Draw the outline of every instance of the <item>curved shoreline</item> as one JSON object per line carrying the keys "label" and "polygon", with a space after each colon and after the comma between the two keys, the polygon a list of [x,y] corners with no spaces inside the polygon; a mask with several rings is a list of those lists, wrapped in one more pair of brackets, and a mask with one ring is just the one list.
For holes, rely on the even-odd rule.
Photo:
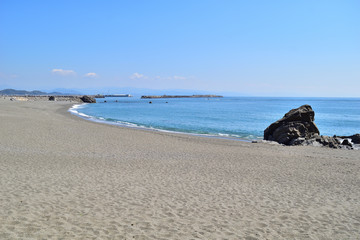
{"label": "curved shoreline", "polygon": [[185,132],[167,130],[163,129],[153,128],[142,126],[140,126],[136,124],[129,123],[114,122],[108,121],[104,119],[99,119],[95,117],[84,114],[72,109],[76,106],[80,106],[85,105],[88,103],[84,103],[80,104],[75,104],[70,107],[67,111],[71,113],[73,115],[88,121],[96,122],[98,123],[111,125],[128,128],[133,129],[148,131],[158,132],[169,133],[186,135],[193,136],[209,138],[221,139],[237,141],[246,142],[252,142],[252,140],[248,139],[233,137],[229,136],[223,136],[208,134],[195,133]]}

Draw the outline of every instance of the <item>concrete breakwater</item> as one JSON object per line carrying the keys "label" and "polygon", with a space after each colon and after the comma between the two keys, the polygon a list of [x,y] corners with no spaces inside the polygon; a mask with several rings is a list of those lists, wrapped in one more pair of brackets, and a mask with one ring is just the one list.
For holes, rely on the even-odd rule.
{"label": "concrete breakwater", "polygon": [[7,98],[12,101],[59,101],[78,102],[80,103],[85,102],[96,102],[94,101],[88,101],[88,99],[94,100],[94,96],[78,95],[40,95],[42,96],[37,95],[31,96],[17,95],[14,96],[1,96],[6,99]]}
{"label": "concrete breakwater", "polygon": [[142,99],[149,99],[166,98],[221,98],[224,96],[216,95],[149,95],[145,96],[141,96]]}

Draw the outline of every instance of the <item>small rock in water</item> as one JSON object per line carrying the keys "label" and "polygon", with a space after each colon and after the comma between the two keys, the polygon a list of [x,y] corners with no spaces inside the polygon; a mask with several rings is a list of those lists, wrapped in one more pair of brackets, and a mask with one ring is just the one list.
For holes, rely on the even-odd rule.
{"label": "small rock in water", "polygon": [[343,145],[352,147],[353,146],[351,142],[352,141],[347,140],[349,139],[344,139],[342,143],[341,144]]}

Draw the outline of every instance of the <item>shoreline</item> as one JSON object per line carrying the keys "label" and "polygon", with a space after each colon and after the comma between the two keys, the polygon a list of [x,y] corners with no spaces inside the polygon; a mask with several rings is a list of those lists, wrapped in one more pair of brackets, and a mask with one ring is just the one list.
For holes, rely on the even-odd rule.
{"label": "shoreline", "polygon": [[[214,134],[198,133],[182,131],[177,131],[158,128],[148,127],[133,123],[114,120],[115,121],[109,121],[102,117],[97,117],[88,115],[77,111],[77,109],[84,105],[86,105],[89,103],[74,103],[68,110],[68,112],[87,121],[97,122],[98,123],[111,125],[128,128],[147,131],[161,132],[168,133],[177,134],[181,134],[193,136],[210,138],[221,139],[236,141],[241,141],[251,143],[265,143],[274,145],[275,144],[280,145],[284,145],[274,141],[263,140],[265,138],[257,137],[253,136],[253,138],[248,138],[237,136],[232,136],[229,134],[221,134],[223,133]],[[353,144],[353,150],[360,150],[360,144]],[[322,146],[312,146],[315,147],[324,147]],[[348,148],[344,150],[349,150]]]}
{"label": "shoreline", "polygon": [[348,151],[311,147],[288,147],[260,143],[256,144],[245,142],[127,128],[85,120],[69,113],[68,109],[74,104],[63,102],[13,102],[0,100],[0,223],[0,239],[19,239],[23,238],[44,239],[187,239],[356,239],[360,233],[359,174],[360,168],[359,151]]}
{"label": "shoreline", "polygon": [[[192,136],[210,138],[221,139],[237,141],[247,142],[250,143],[256,139],[248,139],[237,137],[208,134],[195,133],[187,132],[174,131],[156,128],[153,128],[125,122],[122,123],[118,121],[114,122],[108,121],[104,119],[99,119],[93,116],[90,116],[76,111],[77,108],[74,109],[75,106],[79,106],[87,104],[88,103],[81,103],[79,104],[75,103],[67,110],[69,113],[73,115],[83,119],[87,121],[90,121],[102,124],[105,124],[134,129],[153,132],[159,132],[175,134],[180,134]],[[259,139],[255,140],[259,142]]]}

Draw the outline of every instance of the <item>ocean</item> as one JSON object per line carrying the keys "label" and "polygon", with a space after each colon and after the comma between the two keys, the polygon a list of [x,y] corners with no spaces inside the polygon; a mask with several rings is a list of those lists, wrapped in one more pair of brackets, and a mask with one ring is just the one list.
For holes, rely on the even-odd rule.
{"label": "ocean", "polygon": [[131,127],[144,128],[162,131],[168,131],[211,136],[226,137],[247,140],[263,139],[263,132],[270,124],[284,116],[289,110],[305,104],[310,104],[315,112],[315,122],[319,129],[321,135],[352,135],[360,132],[360,98],[286,98],[264,97],[235,97],[213,98],[194,98],[142,99],[136,97],[128,98],[113,98],[97,99],[97,104],[84,104],[75,106],[69,111],[90,120]]}

